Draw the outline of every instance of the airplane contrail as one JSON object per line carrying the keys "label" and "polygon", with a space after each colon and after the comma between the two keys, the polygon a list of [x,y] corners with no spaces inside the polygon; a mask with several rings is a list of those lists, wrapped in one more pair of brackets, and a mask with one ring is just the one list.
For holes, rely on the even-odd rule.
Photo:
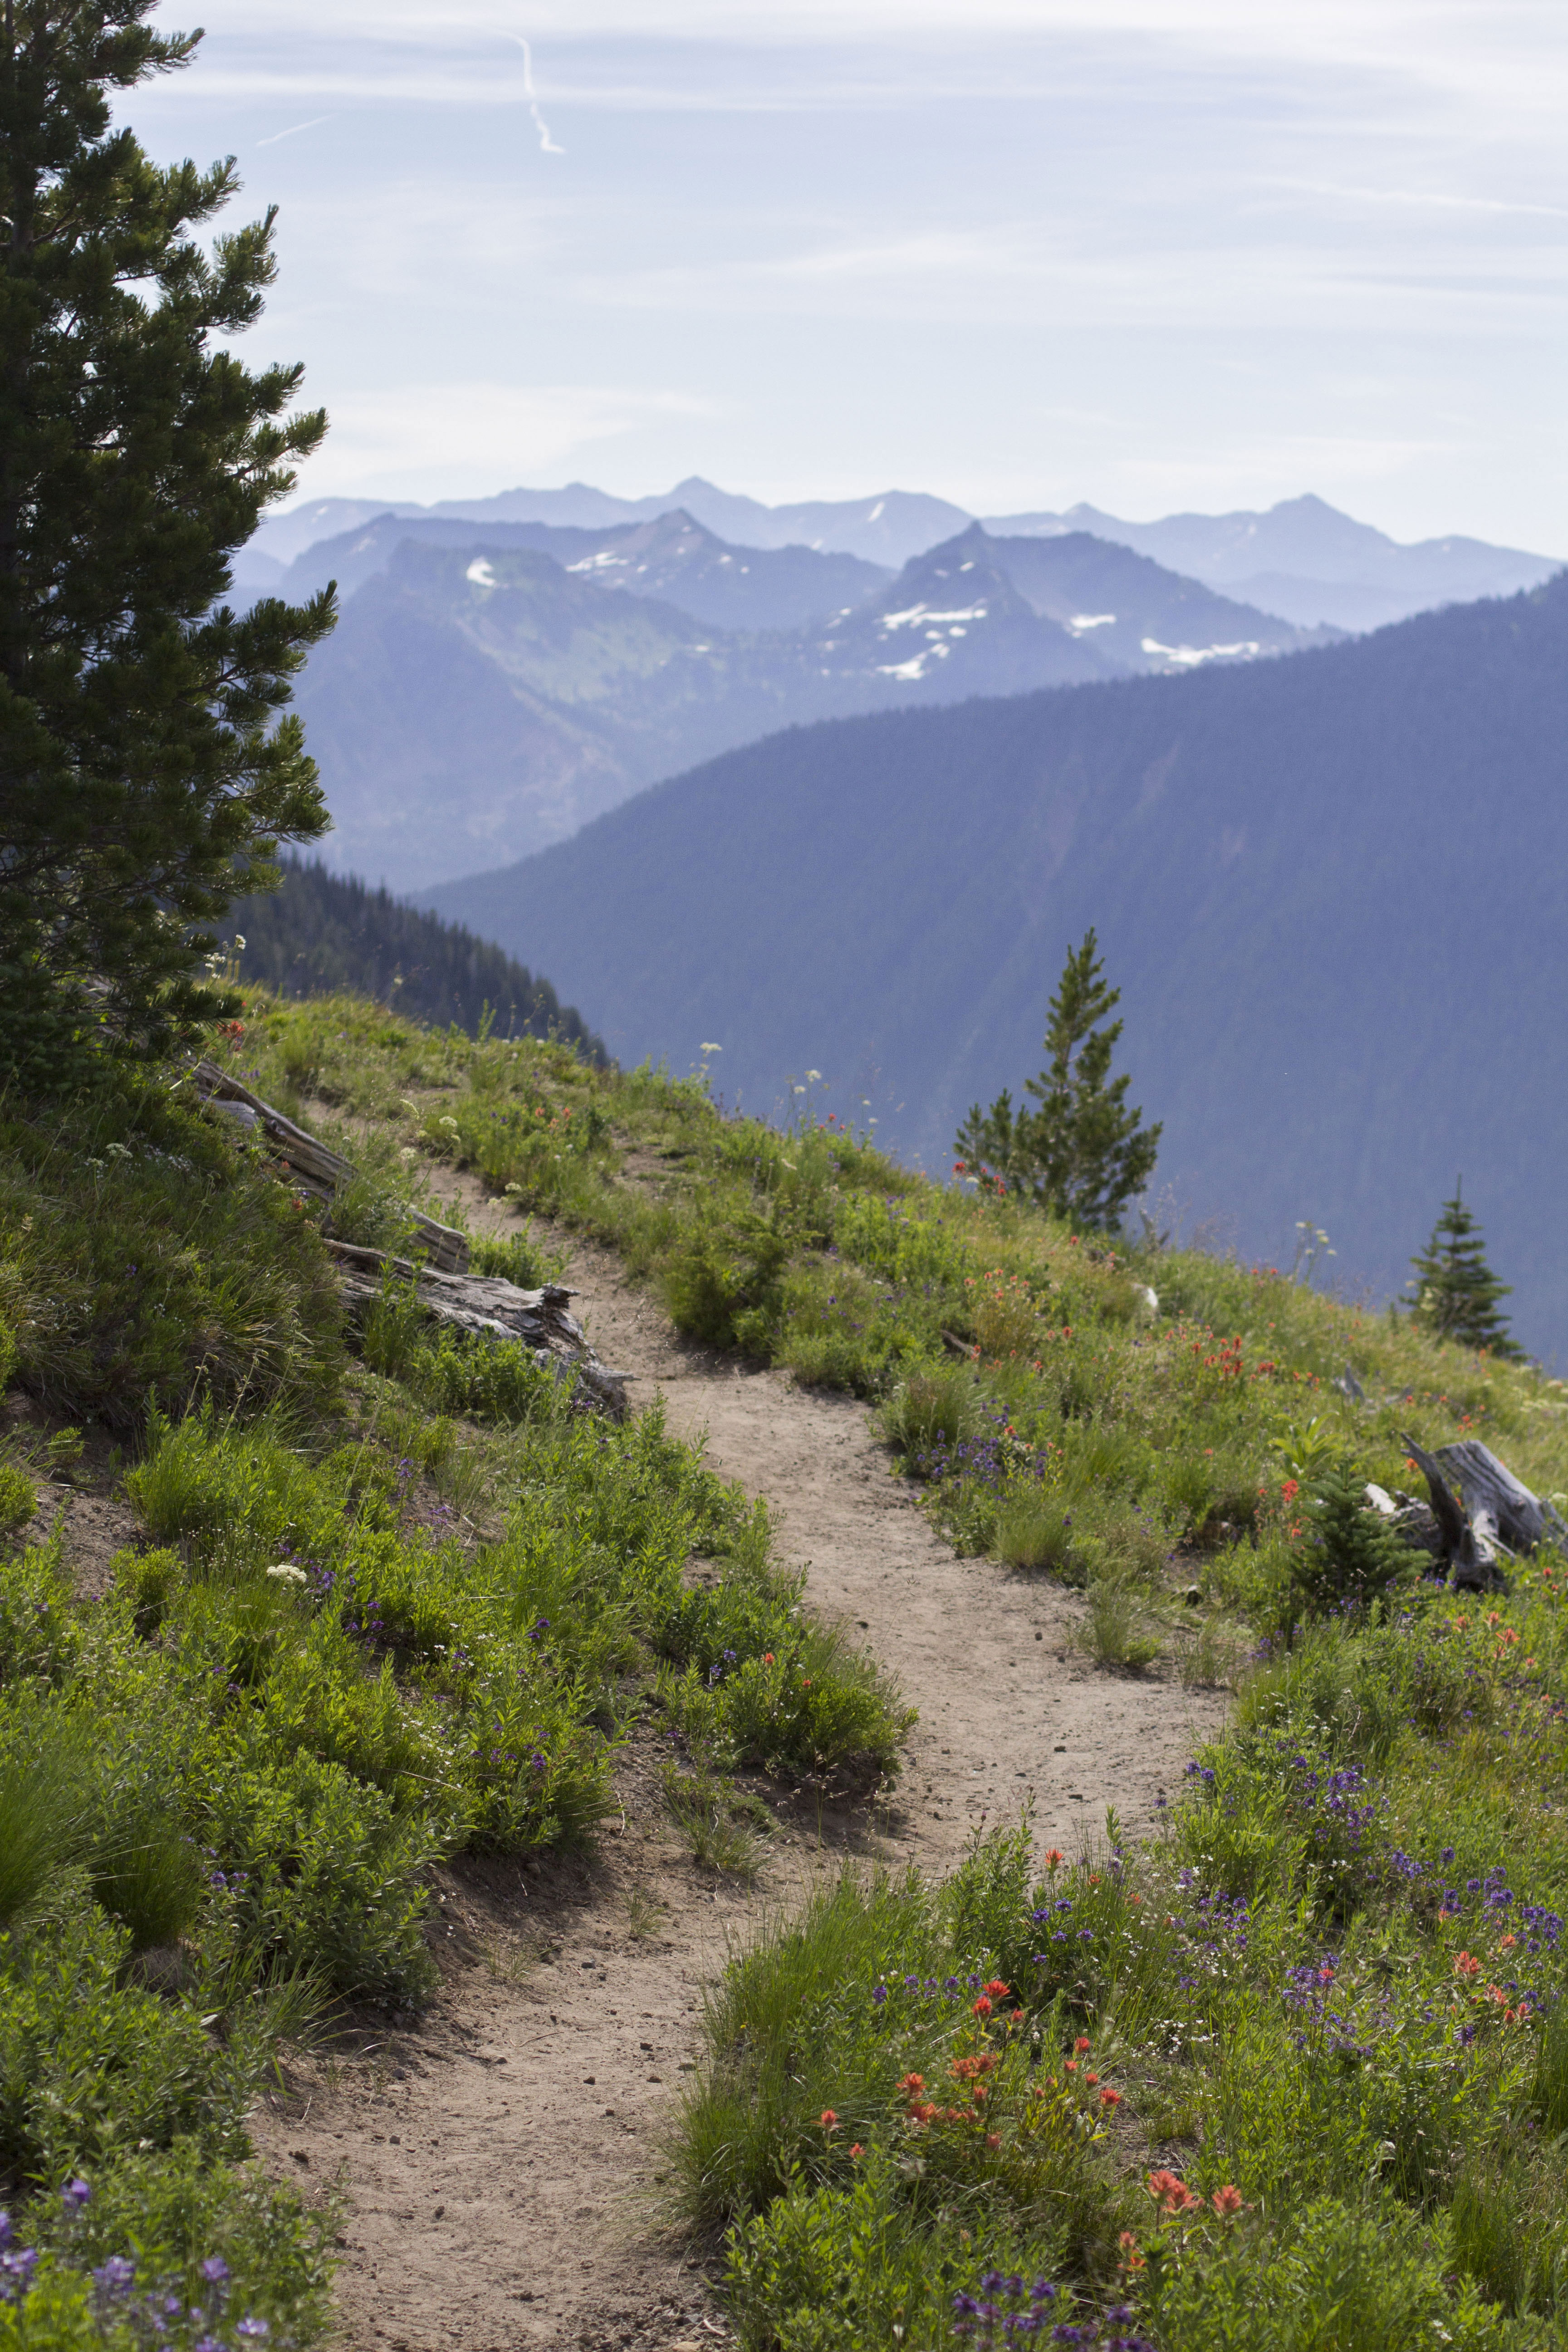
{"label": "airplane contrail", "polygon": [[565,152],[554,141],[540,112],[531,78],[531,55],[529,41],[520,35],[513,34],[509,37],[514,39],[522,50],[524,61],[524,89],[531,118],[540,136],[542,152],[558,154]]}
{"label": "airplane contrail", "polygon": [[331,116],[311,119],[254,142],[258,148],[266,147],[334,119]]}

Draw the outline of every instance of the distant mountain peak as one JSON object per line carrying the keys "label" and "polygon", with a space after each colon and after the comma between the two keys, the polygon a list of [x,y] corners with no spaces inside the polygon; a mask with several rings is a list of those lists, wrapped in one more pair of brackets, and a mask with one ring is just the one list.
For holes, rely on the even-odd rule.
{"label": "distant mountain peak", "polygon": [[[1147,523],[1128,522],[1083,501],[1064,510],[983,519],[992,537],[1049,540],[1080,532],[1127,549],[1295,626],[1364,629],[1436,605],[1512,593],[1542,583],[1558,566],[1552,559],[1453,534],[1405,546],[1308,490],[1260,510],[1173,514]],[[276,583],[277,571],[318,543],[394,517],[432,522],[512,523],[600,532],[679,514],[734,551],[802,549],[872,562],[891,570],[975,526],[966,510],[930,493],[891,488],[867,497],[771,506],[692,474],[661,495],[623,499],[577,480],[559,489],[516,488],[489,499],[446,501],[426,508],[394,501],[330,499],[303,501],[265,522],[235,563],[236,589],[254,593]]]}

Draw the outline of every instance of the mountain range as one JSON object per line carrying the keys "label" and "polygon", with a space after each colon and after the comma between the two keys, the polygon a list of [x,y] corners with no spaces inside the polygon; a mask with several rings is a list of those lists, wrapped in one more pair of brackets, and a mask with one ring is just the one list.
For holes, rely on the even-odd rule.
{"label": "mountain range", "polygon": [[961,1114],[1037,1069],[1047,1001],[1066,954],[1092,923],[1121,999],[1133,1098],[1165,1127],[1157,1182],[1192,1221],[1220,1216],[1245,1255],[1288,1262],[1298,1219],[1327,1228],[1346,1281],[1392,1294],[1461,1172],[1527,1346],[1568,1350],[1568,1265],[1560,1247],[1559,1172],[1568,1157],[1568,988],[1558,938],[1568,851],[1568,574],[1528,593],[1451,608],[1291,657],[840,719],[778,733],[658,785],[524,863],[424,892],[424,901],[548,970],[624,1062],[661,1055],[683,1070],[714,1040],[726,1094],[770,1114],[808,1066],[826,1074],[829,1107],[879,1119],[881,1139],[942,1169]]}
{"label": "mountain range", "polygon": [[[1266,512],[1240,511],[1215,517],[1181,514],[1146,524],[1130,522],[1089,506],[986,520],[994,536],[1056,536],[1080,532],[1131,548],[1174,571],[1300,626],[1362,630],[1437,604],[1500,594],[1539,584],[1557,567],[1553,559],[1456,536],[1404,545],[1309,495],[1280,502]],[[305,502],[265,521],[235,565],[236,588],[251,594],[274,592],[289,565],[314,543],[363,528],[388,512],[405,520],[547,525],[594,531],[653,520],[679,509],[731,545],[762,550],[802,546],[893,568],[959,534],[974,518],[948,500],[896,490],[866,499],[769,506],[691,476],[665,495],[626,500],[581,483],[547,490],[518,488],[482,499],[446,501],[431,507],[336,498]]]}
{"label": "mountain range", "polygon": [[1080,533],[994,541],[975,524],[892,573],[860,558],[795,546],[765,551],[730,546],[681,512],[603,528],[382,516],[296,555],[279,584],[300,596],[336,577],[345,595],[338,630],[312,655],[296,694],[334,817],[331,863],[406,889],[511,860],[565,835],[650,782],[781,727],[885,706],[922,705],[1300,650],[1314,635],[1225,598],[1131,551]]}

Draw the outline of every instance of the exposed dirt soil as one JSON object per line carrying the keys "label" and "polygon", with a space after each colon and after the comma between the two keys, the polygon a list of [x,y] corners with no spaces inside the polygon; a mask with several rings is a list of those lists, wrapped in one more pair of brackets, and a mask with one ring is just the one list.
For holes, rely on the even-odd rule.
{"label": "exposed dirt soil", "polygon": [[134,1510],[118,1491],[121,1450],[102,1424],[89,1424],[61,1459],[50,1466],[48,1443],[65,1431],[64,1418],[16,1391],[5,1402],[4,1431],[19,1441],[37,1486],[37,1507],[20,1537],[26,1545],[41,1545],[58,1531],[62,1538],[62,1555],[80,1600],[100,1599],[109,1590],[114,1556],[126,1548],[141,1549],[146,1540]]}
{"label": "exposed dirt soil", "polygon": [[[951,1553],[890,1471],[860,1405],[685,1343],[609,1252],[574,1242],[566,1277],[600,1359],[630,1375],[636,1405],[664,1396],[672,1430],[707,1440],[712,1466],[770,1502],[788,1556],[808,1565],[811,1604],[849,1620],[921,1711],[900,1789],[867,1808],[784,1801],[751,1889],[697,1866],[663,1811],[657,1774],[665,1751],[651,1724],[630,1743],[616,1777],[623,1811],[593,1863],[465,1864],[445,1876],[437,1935],[443,1988],[417,2027],[358,2031],[306,2063],[257,2119],[258,2141],[275,2167],[322,2191],[338,2183],[347,2198],[338,2290],[343,2341],[357,2352],[491,2352],[532,2345],[689,2352],[726,2338],[701,2259],[659,2223],[660,2129],[694,2061],[702,1992],[761,1906],[790,1901],[847,1854],[943,1871],[983,1816],[1012,1818],[1031,1796],[1040,1841],[1072,1847],[1112,1803],[1129,1832],[1144,1827],[1197,1738],[1217,1727],[1224,1702],[1154,1674],[1132,1679],[1096,1671],[1069,1645],[1080,1604],[1058,1590]],[[465,1180],[462,1194],[474,1224],[504,1229],[506,1213]]]}

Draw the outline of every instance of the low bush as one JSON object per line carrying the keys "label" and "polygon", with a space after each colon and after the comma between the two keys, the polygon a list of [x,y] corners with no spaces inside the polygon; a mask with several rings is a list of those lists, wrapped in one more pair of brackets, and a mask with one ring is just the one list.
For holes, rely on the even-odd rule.
{"label": "low bush", "polygon": [[1364,1483],[1348,1472],[1327,1475],[1304,1507],[1305,1530],[1293,1561],[1290,1598],[1302,1615],[1312,1616],[1350,1609],[1363,1611],[1386,1604],[1417,1582],[1415,1557],[1365,1498]]}
{"label": "low bush", "polygon": [[979,1435],[983,1425],[981,1391],[971,1371],[947,1367],[913,1373],[900,1384],[879,1414],[882,1430],[892,1449],[918,1472],[921,1465],[953,1454],[962,1444]]}
{"label": "low bush", "polygon": [[213,2160],[197,2141],[185,2139],[166,2152],[143,2149],[68,2181],[60,2194],[35,2200],[11,2231],[6,2249],[10,2294],[0,2305],[0,2345],[13,2352],[94,2352],[106,2343],[118,2347],[153,2342],[187,2352],[199,2342],[222,2347],[267,2340],[300,2344],[315,2340],[327,2319],[328,2250],[336,2217],[332,2200],[312,2211],[293,2194],[247,2169]]}
{"label": "low bush", "polygon": [[37,1498],[34,1482],[21,1464],[0,1459],[0,1538],[11,1535],[28,1523],[37,1509]]}
{"label": "low bush", "polygon": [[665,1303],[678,1329],[708,1343],[768,1356],[771,1329],[782,1303],[782,1277],[791,1254],[791,1238],[772,1217],[738,1204],[692,1227],[668,1255],[661,1273]]}
{"label": "low bush", "polygon": [[152,1078],[124,1076],[83,1102],[32,1118],[19,1103],[0,1106],[0,1282],[16,1337],[15,1379],[50,1407],[77,1419],[94,1413],[121,1426],[134,1426],[154,1391],[171,1410],[201,1394],[226,1403],[290,1398],[310,1410],[330,1406],[342,1370],[342,1312],[331,1268],[311,1220],[287,1189],[255,1167],[241,1146]]}

